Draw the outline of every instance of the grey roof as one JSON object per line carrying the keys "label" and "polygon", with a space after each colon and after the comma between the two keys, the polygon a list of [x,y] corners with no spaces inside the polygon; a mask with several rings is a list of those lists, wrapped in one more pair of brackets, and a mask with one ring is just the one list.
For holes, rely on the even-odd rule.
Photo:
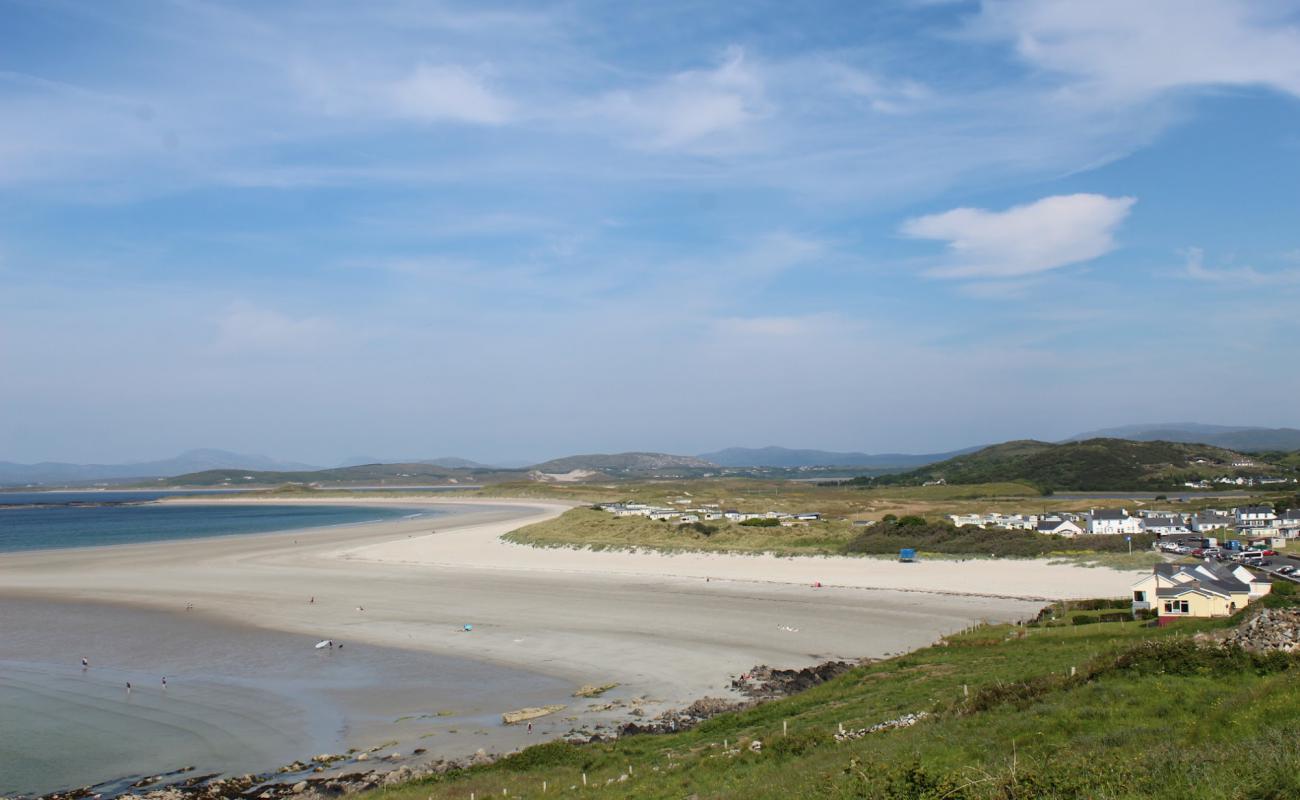
{"label": "grey roof", "polygon": [[1121,509],[1102,509],[1098,510],[1094,510],[1091,515],[1092,519],[1097,520],[1120,520],[1124,519],[1128,516],[1125,510]]}
{"label": "grey roof", "polygon": [[1052,531],[1068,523],[1069,520],[1059,519],[1043,519],[1038,521],[1036,525],[1036,530],[1041,531]]}
{"label": "grey roof", "polygon": [[1145,527],[1181,527],[1185,525],[1184,521],[1181,518],[1172,516],[1151,516],[1144,520]]}
{"label": "grey roof", "polygon": [[1255,506],[1247,506],[1239,508],[1238,512],[1242,514],[1264,514],[1273,513],[1273,509],[1268,506],[1257,505]]}
{"label": "grey roof", "polygon": [[1171,579],[1178,573],[1186,574],[1194,579],[1178,587],[1162,588],[1157,591],[1157,596],[1162,596],[1160,592],[1173,591],[1176,595],[1184,592],[1186,588],[1196,586],[1208,591],[1224,595],[1228,594],[1249,592],[1249,585],[1239,579],[1227,568],[1210,560],[1196,565],[1179,565],[1165,562],[1155,565],[1155,573]]}

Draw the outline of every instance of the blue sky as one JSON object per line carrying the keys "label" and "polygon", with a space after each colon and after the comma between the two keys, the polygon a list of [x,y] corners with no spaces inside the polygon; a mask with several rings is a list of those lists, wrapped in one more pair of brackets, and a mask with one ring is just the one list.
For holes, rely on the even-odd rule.
{"label": "blue sky", "polygon": [[1177,420],[1299,427],[1300,255],[1300,2],[1214,0],[744,3],[255,2],[0,0],[0,460],[130,461],[208,445],[330,465],[348,456],[537,459],[565,453],[641,449],[694,453],[736,444],[924,452],[1019,437],[1056,438],[1106,425]]}

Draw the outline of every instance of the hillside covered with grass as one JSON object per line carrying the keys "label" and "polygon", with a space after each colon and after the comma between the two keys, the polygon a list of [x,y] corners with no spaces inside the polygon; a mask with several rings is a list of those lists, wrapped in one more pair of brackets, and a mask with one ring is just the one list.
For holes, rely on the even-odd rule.
{"label": "hillside covered with grass", "polygon": [[[587,744],[555,742],[533,747],[488,766],[459,770],[369,795],[384,800],[508,797],[550,796],[656,799],[698,798],[879,798],[883,800],[1076,800],[1086,798],[1259,800],[1300,797],[1300,656],[1277,652],[1253,653],[1214,638],[1257,611],[1249,608],[1233,620],[1189,620],[1161,629],[1134,621],[1068,625],[1071,609],[1059,606],[1031,625],[981,626],[914,653],[862,666],[799,695],[713,718],[690,731],[666,735],[640,735]],[[869,732],[873,725],[918,716],[916,724]],[[1288,585],[1266,605],[1289,606]]]}
{"label": "hillside covered with grass", "polygon": [[[911,485],[940,480],[957,485],[1002,482],[1021,482],[1031,484],[1043,491],[1155,491],[1179,489],[1185,481],[1228,475],[1294,474],[1296,468],[1212,446],[1169,442],[1142,442],[1119,439],[1092,439],[1059,444],[1028,440],[1008,442],[902,473],[857,479],[853,483],[863,486]],[[1233,466],[1248,461],[1252,466]]]}

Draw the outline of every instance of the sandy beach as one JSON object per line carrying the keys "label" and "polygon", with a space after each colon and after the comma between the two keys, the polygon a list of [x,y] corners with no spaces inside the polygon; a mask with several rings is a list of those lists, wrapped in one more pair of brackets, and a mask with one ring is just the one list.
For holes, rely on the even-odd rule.
{"label": "sandy beach", "polygon": [[[1047,598],[1123,595],[1135,574],[1027,561],[938,561],[909,564],[861,558],[805,558],[539,549],[500,541],[505,532],[561,514],[569,506],[545,501],[470,500],[433,497],[421,501],[362,498],[302,502],[393,503],[454,511],[453,515],[281,533],[0,555],[0,592],[34,598],[137,605],[180,612],[192,602],[195,615],[283,632],[456,656],[518,668],[582,684],[620,684],[615,697],[648,696],[647,714],[706,695],[725,695],[730,677],[760,663],[789,668],[835,658],[877,657],[913,649],[980,620],[1013,620],[1032,616]],[[574,699],[564,714],[582,717],[592,702]]]}

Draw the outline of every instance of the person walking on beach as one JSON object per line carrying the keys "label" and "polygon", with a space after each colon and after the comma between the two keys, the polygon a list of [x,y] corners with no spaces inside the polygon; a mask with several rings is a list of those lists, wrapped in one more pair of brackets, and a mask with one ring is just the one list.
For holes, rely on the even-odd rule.
{"label": "person walking on beach", "polygon": [[533,724],[532,722],[528,722],[527,727],[527,733],[530,734],[533,732]]}
{"label": "person walking on beach", "polygon": [[81,661],[82,671],[88,669],[89,663],[88,659],[86,657],[82,657]]}
{"label": "person walking on beach", "polygon": [[128,680],[126,683],[126,691],[128,695],[130,694],[132,690],[132,686],[130,682]]}
{"label": "person walking on beach", "polygon": [[165,676],[164,675],[161,679],[161,681],[162,687],[164,691],[167,689],[167,680]]}
{"label": "person walking on beach", "polygon": [[314,604],[314,596],[311,596],[309,602],[309,604]]}

